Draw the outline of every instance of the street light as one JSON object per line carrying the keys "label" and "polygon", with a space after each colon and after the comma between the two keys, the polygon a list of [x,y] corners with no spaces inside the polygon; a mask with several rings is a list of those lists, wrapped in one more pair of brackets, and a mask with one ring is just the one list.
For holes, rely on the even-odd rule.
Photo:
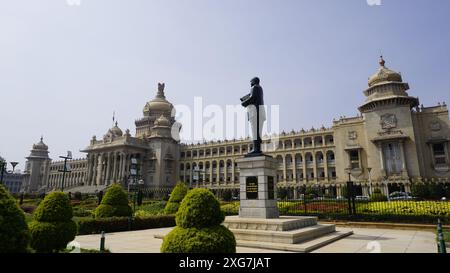
{"label": "street light", "polygon": [[59,156],[59,158],[63,158],[64,160],[64,166],[63,170],[58,170],[58,172],[62,172],[63,174],[61,186],[61,190],[62,192],[64,191],[64,187],[65,173],[71,172],[70,168],[71,167],[67,165],[67,160],[71,160],[72,158],[72,153],[71,151],[67,151],[67,156]]}
{"label": "street light", "polygon": [[0,185],[3,184],[3,177],[5,170],[6,172],[7,162],[1,158],[0,159]]}
{"label": "street light", "polygon": [[12,164],[13,169],[12,173],[14,173],[15,169],[15,167],[20,163],[18,162],[10,162],[11,166]]}
{"label": "street light", "polygon": [[[348,175],[347,187],[348,203],[349,213],[352,214],[356,214],[354,192],[353,186],[353,182],[351,180],[351,168],[347,168],[345,169]],[[352,207],[353,204],[353,209]]]}

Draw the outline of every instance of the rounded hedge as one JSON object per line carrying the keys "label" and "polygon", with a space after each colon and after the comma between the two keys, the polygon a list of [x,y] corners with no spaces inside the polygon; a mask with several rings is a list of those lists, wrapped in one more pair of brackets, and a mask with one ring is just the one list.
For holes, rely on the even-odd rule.
{"label": "rounded hedge", "polygon": [[120,185],[114,184],[108,189],[102,199],[100,205],[96,208],[95,213],[95,217],[101,218],[110,217],[114,217],[129,216],[132,214],[132,210],[128,203],[128,198],[127,194]]}
{"label": "rounded hedge", "polygon": [[188,192],[189,190],[187,186],[183,183],[179,181],[172,191],[169,199],[164,210],[165,215],[166,214],[174,214],[178,211],[179,207],[180,204]]}
{"label": "rounded hedge", "polygon": [[225,227],[221,225],[215,225],[217,226],[199,229],[176,227],[165,237],[161,248],[161,252],[166,253],[236,253],[236,242],[233,233]]}
{"label": "rounded hedge", "polygon": [[180,206],[180,203],[178,203],[168,202],[165,207],[164,210],[164,214],[175,214],[178,210]]}
{"label": "rounded hedge", "polygon": [[122,205],[118,206],[114,206],[105,204],[101,204],[96,208],[95,213],[95,217],[100,218],[114,217],[129,216],[131,215],[132,211],[131,207],[128,205],[124,206]]}
{"label": "rounded hedge", "polygon": [[0,185],[0,253],[10,253],[27,252],[27,249],[30,238],[28,226],[25,220],[25,214],[18,206],[15,199],[11,196],[3,185]]}
{"label": "rounded hedge", "polygon": [[375,202],[377,202],[388,201],[388,200],[387,196],[383,194],[381,192],[379,193],[373,193],[370,197],[370,201]]}
{"label": "rounded hedge", "polygon": [[77,228],[76,223],[72,220],[73,210],[68,196],[61,192],[54,192],[47,195],[37,208],[34,217],[34,221],[30,224],[31,240],[31,247],[38,252],[56,252],[65,248],[66,248],[67,244],[74,239],[77,232]]}
{"label": "rounded hedge", "polygon": [[128,198],[127,194],[120,185],[116,184],[113,184],[106,192],[103,198],[102,199],[101,204],[105,204],[114,206],[118,206],[122,205],[125,206],[129,205]]}
{"label": "rounded hedge", "polygon": [[220,204],[216,197],[207,189],[198,188],[189,191],[183,200],[177,213],[176,214],[176,223],[178,227],[189,228],[194,227],[198,228],[209,227],[221,224],[224,220],[225,216],[220,208]]}
{"label": "rounded hedge", "polygon": [[71,220],[72,221],[58,222],[44,222],[34,221],[30,224],[30,228],[32,237],[31,243],[31,247],[40,253],[46,253],[53,252],[65,249],[68,243],[74,239],[77,232],[77,226],[75,222]]}
{"label": "rounded hedge", "polygon": [[52,192],[45,197],[44,201],[40,203],[35,212],[33,219],[37,221],[46,222],[68,221],[72,219],[73,215],[73,210],[68,196],[61,192]]}

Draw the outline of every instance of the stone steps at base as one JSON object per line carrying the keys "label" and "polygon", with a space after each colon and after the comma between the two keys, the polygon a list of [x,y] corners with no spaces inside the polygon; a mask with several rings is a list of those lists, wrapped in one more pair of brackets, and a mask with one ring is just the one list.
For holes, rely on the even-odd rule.
{"label": "stone steps at base", "polygon": [[353,234],[353,231],[336,231],[322,236],[305,242],[293,244],[277,243],[250,241],[236,240],[237,246],[242,247],[256,248],[265,249],[286,251],[299,252],[303,253],[307,253],[331,243],[338,240]]}
{"label": "stone steps at base", "polygon": [[335,225],[315,225],[294,230],[286,231],[253,230],[241,229],[230,229],[233,233],[236,239],[236,240],[261,242],[276,243],[293,244],[307,241],[330,233],[335,232]]}

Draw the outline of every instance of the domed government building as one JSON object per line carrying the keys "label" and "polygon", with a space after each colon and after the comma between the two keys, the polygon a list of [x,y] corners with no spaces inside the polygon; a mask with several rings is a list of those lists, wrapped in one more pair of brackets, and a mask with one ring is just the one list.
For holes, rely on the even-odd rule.
{"label": "domed government building", "polygon": [[[278,160],[277,186],[283,188],[298,189],[305,186],[326,186],[330,193],[338,196],[343,194],[342,188],[350,178],[355,184],[359,195],[367,195],[370,187],[380,188],[384,193],[400,190],[409,192],[412,184],[427,181],[450,183],[450,160],[449,156],[450,126],[448,109],[445,103],[427,107],[420,105],[419,99],[408,94],[409,86],[402,78],[401,74],[386,67],[385,62],[381,57],[379,69],[369,79],[367,88],[363,92],[365,99],[358,108],[360,114],[354,117],[342,117],[333,121],[332,127],[279,133],[276,145],[268,139],[263,139],[263,151]],[[184,144],[171,137],[182,128],[174,119],[174,107],[165,97],[164,84],[159,84],[156,97],[145,104],[142,118],[135,121],[136,132],[133,137],[127,129],[124,133],[116,124],[100,139],[93,135],[87,147],[82,150],[87,157],[68,161],[71,172],[65,174],[64,191],[94,192],[105,188],[114,183],[119,183],[126,187],[132,175],[132,166],[137,166],[139,180],[148,188],[171,188],[180,180],[194,187],[205,187],[215,189],[239,189],[239,170],[235,161],[253,149],[251,139],[227,140],[194,144]],[[52,161],[48,156],[48,147],[42,140],[34,146],[27,160],[23,189],[28,192],[50,191],[61,188],[64,161]]]}

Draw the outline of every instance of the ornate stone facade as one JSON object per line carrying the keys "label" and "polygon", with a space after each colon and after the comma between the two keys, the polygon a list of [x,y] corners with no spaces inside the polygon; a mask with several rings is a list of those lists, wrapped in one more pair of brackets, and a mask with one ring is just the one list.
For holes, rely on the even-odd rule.
{"label": "ornate stone facade", "polygon": [[[407,93],[409,85],[404,82],[401,75],[385,66],[385,61],[381,58],[379,70],[369,78],[368,87],[364,92],[366,99],[359,108],[360,114],[354,117],[343,117],[333,121],[332,128],[325,128],[285,132],[277,135],[277,143],[273,143],[268,136],[263,137],[262,150],[276,159],[278,163],[277,178],[278,187],[300,187],[306,185],[326,185],[338,195],[342,193],[341,188],[350,177],[359,187],[359,194],[367,195],[370,187],[379,187],[386,192],[389,184],[396,190],[410,190],[410,184],[423,180],[450,181],[450,160],[449,156],[450,124],[447,105],[443,103],[430,107],[419,106],[419,100]],[[94,135],[88,147],[82,151],[88,154],[86,158],[70,162],[75,165],[65,188],[80,186],[98,189],[114,183],[127,184],[130,176],[130,158],[138,159],[139,172],[147,187],[171,187],[179,180],[196,187],[239,189],[239,172],[236,161],[252,149],[251,139],[227,140],[194,144],[182,144],[172,138],[171,130],[179,131],[180,126],[174,119],[174,106],[164,98],[164,84],[159,84],[156,98],[145,104],[142,117],[136,121],[136,136],[131,136],[128,129],[124,134],[116,123],[99,141]],[[62,168],[62,162],[55,162],[51,164],[48,190],[57,187],[61,174],[57,170]],[[38,184],[47,183],[44,174]]]}

